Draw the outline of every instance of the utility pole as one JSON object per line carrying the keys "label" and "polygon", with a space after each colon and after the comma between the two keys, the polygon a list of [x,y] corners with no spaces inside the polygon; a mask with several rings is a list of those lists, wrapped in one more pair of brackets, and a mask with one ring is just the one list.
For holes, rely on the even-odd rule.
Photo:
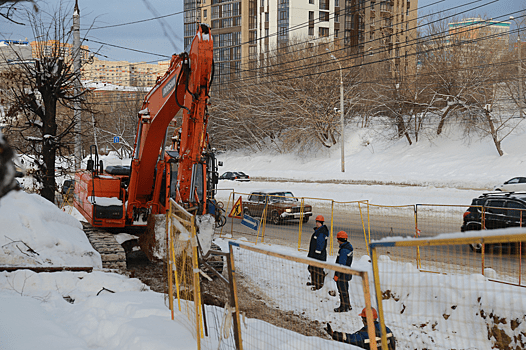
{"label": "utility pole", "polygon": [[[76,96],[79,96],[81,92],[81,57],[80,34],[80,13],[78,5],[78,0],[76,0],[73,15],[73,68],[76,76],[74,92]],[[74,153],[75,159],[75,168],[76,170],[80,169],[81,162],[83,157],[82,158],[81,114],[81,106],[80,102],[77,98],[74,104],[74,115],[76,136],[75,137],[75,149]]]}

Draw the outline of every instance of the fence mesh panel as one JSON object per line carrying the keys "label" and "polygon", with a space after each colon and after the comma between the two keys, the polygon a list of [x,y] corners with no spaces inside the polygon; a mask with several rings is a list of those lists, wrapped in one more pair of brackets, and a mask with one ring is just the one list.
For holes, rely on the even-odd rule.
{"label": "fence mesh panel", "polygon": [[[299,251],[296,255],[283,254],[276,250],[231,242],[235,265],[238,304],[242,315],[241,328],[244,349],[349,349],[349,344],[335,341],[325,332],[326,323],[330,323],[333,330],[348,333],[352,333],[363,327],[359,314],[366,304],[370,304],[370,297],[367,273],[332,264],[324,264],[320,261],[305,258],[305,253]],[[333,280],[335,270],[352,273],[353,277],[349,284],[350,300],[353,309],[348,312],[338,313],[333,310],[340,305],[336,284]],[[306,284],[309,280],[308,265],[324,268],[326,274],[323,287],[314,291]]]}
{"label": "fence mesh panel", "polygon": [[[491,232],[484,234],[474,232],[459,238],[458,234],[441,235],[435,238],[378,242],[372,244],[372,260],[379,278],[374,282],[377,298],[382,300],[382,310],[385,323],[393,332],[397,339],[397,349],[523,349],[526,345],[526,288],[508,283],[508,276],[486,267],[484,277],[481,270],[481,254],[470,251],[469,244],[480,242],[492,242],[490,244],[514,244],[526,239],[525,231],[513,234],[507,234],[501,230],[498,235],[490,236]],[[429,272],[418,269],[415,261],[411,262],[404,258],[411,255],[417,247],[430,254],[422,256],[422,264],[432,261],[434,272]],[[515,256],[511,254],[501,255],[502,263],[513,269],[519,269],[519,264]]]}

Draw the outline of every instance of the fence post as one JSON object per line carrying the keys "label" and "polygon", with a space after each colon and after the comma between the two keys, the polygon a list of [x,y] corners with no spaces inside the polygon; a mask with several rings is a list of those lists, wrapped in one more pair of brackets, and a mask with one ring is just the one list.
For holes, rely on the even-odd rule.
{"label": "fence post", "polygon": [[[367,328],[370,340],[376,339],[376,333],[374,323],[374,319],[372,314],[371,305],[371,295],[370,291],[368,273],[364,271],[361,275],[364,294],[367,322]],[[370,341],[370,350],[377,350],[377,346],[376,341]]]}
{"label": "fence post", "polygon": [[233,246],[229,244],[229,255],[227,259],[227,265],[229,277],[230,289],[230,294],[231,304],[234,308],[234,314],[233,321],[234,335],[236,347],[237,350],[243,350],[242,341],[240,323],[239,312],[239,308],[237,294],[237,290],[235,280],[235,268],[234,261]]}
{"label": "fence post", "polygon": [[201,323],[200,306],[199,269],[197,251],[197,242],[195,220],[195,215],[191,216],[192,250],[192,255],[193,277],[193,286],[195,317],[196,327],[196,331],[197,349],[200,350],[201,348]]}
{"label": "fence post", "polygon": [[385,322],[383,310],[382,298],[382,294],[380,282],[378,263],[378,258],[375,246],[370,246],[373,274],[375,286],[376,297],[377,301],[378,315],[380,320],[381,332],[382,336],[381,341],[382,345],[382,349],[388,349],[387,343]]}
{"label": "fence post", "polygon": [[331,200],[331,224],[329,240],[330,247],[329,252],[330,255],[333,255],[333,230],[334,214],[333,216],[334,210],[334,200]]}
{"label": "fence post", "polygon": [[[370,257],[369,243],[370,243],[367,237],[367,233],[365,227],[362,213],[361,206],[361,202],[358,202],[358,204],[360,216],[362,223],[362,228],[363,230],[365,243],[367,251],[367,253]],[[369,235],[369,240],[370,238],[370,233]],[[367,206],[368,208],[368,204],[367,202]]]}
{"label": "fence post", "polygon": [[298,251],[300,251],[301,245],[302,230],[304,211],[304,199],[303,196],[301,200],[300,213],[299,227],[298,240]]}
{"label": "fence post", "polygon": [[[414,204],[414,208],[415,228],[415,238],[418,238],[420,235],[420,231],[418,228],[418,204],[416,204],[415,206]],[[421,263],[420,248],[421,247],[417,246],[417,252],[416,257],[417,255],[417,262],[416,260],[417,265],[417,269],[421,269]]]}
{"label": "fence post", "polygon": [[174,320],[173,292],[172,269],[172,263],[171,259],[172,255],[172,249],[171,228],[172,206],[171,202],[169,202],[169,210],[168,215],[166,218],[166,243],[167,247],[166,252],[167,256],[166,257],[167,268],[168,278],[168,285],[169,303],[169,307],[171,311],[171,319]]}

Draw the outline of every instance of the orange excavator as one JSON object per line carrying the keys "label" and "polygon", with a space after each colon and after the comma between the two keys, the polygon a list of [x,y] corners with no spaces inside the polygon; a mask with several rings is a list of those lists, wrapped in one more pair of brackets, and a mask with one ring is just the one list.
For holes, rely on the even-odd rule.
{"label": "orange excavator", "polygon": [[[103,228],[125,228],[145,229],[149,217],[154,214],[165,214],[171,197],[193,214],[203,215],[214,211],[214,196],[218,180],[217,168],[218,164],[213,151],[210,147],[207,131],[208,114],[207,107],[213,76],[213,43],[210,28],[205,24],[200,24],[189,51],[172,56],[169,68],[163,76],[158,78],[155,85],[145,97],[139,117],[133,155],[130,166],[109,166],[105,169],[97,154],[95,146],[90,149],[91,156],[87,163],[87,169],[76,173],[75,182],[74,205],[92,226]],[[180,109],[183,109],[182,123],[172,139],[172,148],[167,147],[168,127]]]}

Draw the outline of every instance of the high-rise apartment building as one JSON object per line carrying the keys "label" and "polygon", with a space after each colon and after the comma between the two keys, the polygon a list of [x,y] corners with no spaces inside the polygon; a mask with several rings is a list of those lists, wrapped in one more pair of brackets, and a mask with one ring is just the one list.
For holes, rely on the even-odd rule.
{"label": "high-rise apartment building", "polygon": [[200,22],[211,25],[214,43],[214,58],[218,80],[223,83],[246,72],[252,72],[265,53],[299,42],[307,42],[315,45],[321,42],[333,41],[335,49],[345,49],[345,53],[358,61],[375,57],[391,58],[393,63],[392,67],[401,72],[413,71],[416,67],[416,33],[418,0],[184,0],[185,19],[184,26],[185,47],[190,44]]}
{"label": "high-rise apartment building", "polygon": [[507,50],[509,45],[509,34],[511,22],[502,21],[486,20],[479,18],[468,18],[461,21],[449,23],[449,41],[452,42],[459,41],[472,42],[486,48],[501,51]]}

